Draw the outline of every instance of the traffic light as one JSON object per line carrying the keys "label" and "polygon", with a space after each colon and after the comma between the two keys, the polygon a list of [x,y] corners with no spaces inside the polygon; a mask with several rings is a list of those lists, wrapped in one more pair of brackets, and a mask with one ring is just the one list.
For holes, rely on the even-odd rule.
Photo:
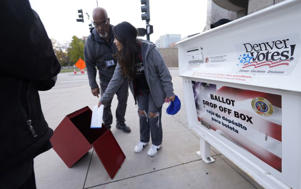
{"label": "traffic light", "polygon": [[142,4],[141,8],[141,12],[142,12],[141,16],[142,20],[146,20],[148,23],[150,20],[150,11],[149,4],[149,0],[141,0],[141,6]]}
{"label": "traffic light", "polygon": [[153,32],[153,26],[149,24],[150,18],[150,9],[149,0],[140,0],[141,2],[141,12],[142,12],[141,16],[142,20],[145,20],[146,22],[146,26],[145,30],[144,28],[138,28],[138,32],[139,36],[143,36],[146,35],[148,41],[149,39],[150,41],[150,34],[154,33]]}
{"label": "traffic light", "polygon": [[78,11],[78,19],[75,20],[78,22],[84,22],[84,18],[83,11],[84,10],[80,9]]}
{"label": "traffic light", "polygon": [[91,33],[93,29],[94,28],[92,24],[89,24],[89,29]]}

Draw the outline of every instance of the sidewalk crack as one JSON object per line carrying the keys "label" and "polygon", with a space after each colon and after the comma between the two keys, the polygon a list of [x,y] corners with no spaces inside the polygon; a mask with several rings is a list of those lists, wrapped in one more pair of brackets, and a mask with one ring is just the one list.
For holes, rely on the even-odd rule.
{"label": "sidewalk crack", "polygon": [[85,186],[89,171],[91,164],[94,151],[94,150],[93,148],[91,155],[87,170],[84,182],[83,187],[83,189],[85,189]]}
{"label": "sidewalk crack", "polygon": [[136,175],[131,176],[116,180],[107,182],[100,184],[96,184],[98,185],[90,186],[83,189],[89,189],[100,186],[106,185],[117,182],[126,180],[142,176],[150,174],[157,172],[158,172],[169,169],[184,165],[185,165],[196,162],[203,160],[201,159],[198,159],[194,160],[178,164],[163,168],[154,170],[152,171],[147,172]]}

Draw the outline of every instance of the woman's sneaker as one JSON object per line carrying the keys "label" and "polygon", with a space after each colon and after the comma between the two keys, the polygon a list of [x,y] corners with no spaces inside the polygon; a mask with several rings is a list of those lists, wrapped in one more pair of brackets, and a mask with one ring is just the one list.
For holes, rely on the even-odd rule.
{"label": "woman's sneaker", "polygon": [[159,149],[160,151],[161,146],[159,145],[160,146],[152,145],[150,149],[148,150],[147,154],[152,157],[156,155],[158,151]]}
{"label": "woman's sneaker", "polygon": [[134,152],[138,153],[142,151],[143,150],[145,146],[147,146],[148,143],[140,142],[135,146],[134,151]]}

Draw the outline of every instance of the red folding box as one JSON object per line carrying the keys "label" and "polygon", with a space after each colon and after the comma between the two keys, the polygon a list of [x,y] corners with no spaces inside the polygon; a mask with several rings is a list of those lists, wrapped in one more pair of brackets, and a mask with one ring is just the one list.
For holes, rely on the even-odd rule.
{"label": "red folding box", "polygon": [[85,107],[66,116],[55,130],[53,135],[51,139],[50,139],[54,149],[67,166],[70,168],[80,159],[93,147],[99,158],[103,164],[110,177],[114,179],[114,177],[121,166],[125,159],[125,156],[119,145],[109,129],[101,128],[95,128],[91,129],[90,126],[92,112],[89,107]]}

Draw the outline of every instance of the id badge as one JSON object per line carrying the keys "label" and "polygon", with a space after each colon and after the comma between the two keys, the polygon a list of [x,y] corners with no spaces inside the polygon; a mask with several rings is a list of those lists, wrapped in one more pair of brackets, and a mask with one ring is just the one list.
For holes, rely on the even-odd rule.
{"label": "id badge", "polygon": [[113,59],[111,60],[106,60],[105,63],[107,68],[111,67],[116,65],[114,60]]}

